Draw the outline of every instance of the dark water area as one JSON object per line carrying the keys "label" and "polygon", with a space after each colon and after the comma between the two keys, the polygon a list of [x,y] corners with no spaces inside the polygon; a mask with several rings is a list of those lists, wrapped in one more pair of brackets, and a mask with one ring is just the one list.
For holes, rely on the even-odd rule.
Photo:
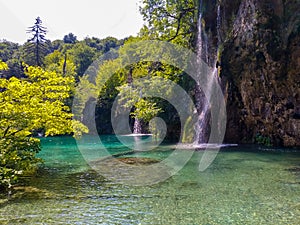
{"label": "dark water area", "polygon": [[[300,217],[300,154],[299,149],[276,149],[250,145],[246,146],[228,147],[221,150],[211,165],[203,173],[198,170],[199,163],[204,151],[195,151],[188,163],[177,173],[166,180],[152,185],[133,186],[119,183],[105,177],[93,170],[85,160],[74,139],[69,137],[42,138],[43,149],[38,155],[45,160],[37,175],[24,181],[27,185],[16,187],[13,195],[9,200],[3,196],[0,200],[0,224],[298,224]],[[116,158],[143,158],[161,160],[167,158],[174,150],[174,145],[162,144],[153,151],[133,152],[117,140],[115,136],[101,136],[102,143],[111,154],[115,154]],[[87,137],[84,145],[86,149],[97,152],[97,143],[93,137]]]}

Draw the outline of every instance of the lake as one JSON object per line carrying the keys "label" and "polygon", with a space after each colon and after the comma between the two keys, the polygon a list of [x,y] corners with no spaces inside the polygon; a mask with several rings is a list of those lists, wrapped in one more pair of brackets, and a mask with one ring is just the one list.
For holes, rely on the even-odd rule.
{"label": "lake", "polygon": [[[72,137],[53,137],[51,138],[42,138],[42,150],[39,154],[45,161],[36,176],[23,181],[27,186],[17,187],[12,198],[8,200],[3,195],[0,204],[0,224],[7,224],[273,224],[299,224],[300,218],[300,149],[279,149],[267,148],[253,145],[222,148],[213,162],[203,173],[198,170],[200,160],[203,155],[203,151],[195,151],[191,158],[179,172],[165,180],[154,184],[133,186],[127,183],[120,183],[112,179],[105,177],[91,168],[84,158],[82,150],[77,147],[76,142]],[[161,145],[153,151],[146,151],[130,152],[130,148],[126,147],[117,140],[115,136],[101,136],[102,143],[108,151],[120,160],[137,158],[150,159],[145,163],[154,164],[160,160],[168,158],[174,152],[174,146],[167,143]],[[91,136],[81,147],[88,149],[96,154],[88,156],[100,164],[104,161],[106,167],[113,166],[108,159],[98,162],[99,155],[96,150],[100,148]],[[191,150],[181,149],[182,153],[190,154]]]}

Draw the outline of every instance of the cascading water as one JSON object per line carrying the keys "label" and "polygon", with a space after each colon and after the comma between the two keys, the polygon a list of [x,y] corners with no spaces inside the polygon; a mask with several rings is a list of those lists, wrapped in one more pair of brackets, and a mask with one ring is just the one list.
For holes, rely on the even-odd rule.
{"label": "cascading water", "polygon": [[141,134],[142,132],[142,128],[140,119],[139,119],[136,117],[135,117],[133,129],[133,134]]}
{"label": "cascading water", "polygon": [[[195,93],[195,98],[196,106],[198,114],[198,120],[196,124],[195,131],[195,135],[194,145],[200,145],[208,142],[208,139],[210,131],[210,98],[211,88],[212,90],[214,76],[217,76],[218,74],[217,61],[217,52],[209,49],[209,41],[205,32],[202,21],[202,0],[200,2],[200,9],[198,21],[197,51],[197,61],[198,65],[201,65],[203,61],[206,64],[210,67],[214,67],[206,75],[206,80],[201,80],[196,84]],[[220,41],[220,34],[219,29],[221,25],[220,9],[220,5],[218,5],[217,10],[217,23],[218,41],[218,45]],[[201,88],[204,84],[207,87],[205,95]],[[202,69],[200,67],[198,73],[201,73]]]}
{"label": "cascading water", "polygon": [[[141,134],[142,132],[142,127],[141,122],[139,118],[135,117],[134,120],[133,130],[133,134]],[[127,82],[130,87],[133,88],[133,79],[132,72],[133,74],[133,69],[132,66],[129,70],[129,72],[127,76],[128,76],[127,78]],[[140,98],[142,98],[142,94],[140,91]]]}
{"label": "cascading water", "polygon": [[[142,124],[140,119],[136,116],[134,122],[133,130],[133,134],[142,134]],[[139,96],[141,100],[142,98],[142,91],[140,91]]]}
{"label": "cascading water", "polygon": [[220,45],[222,41],[221,36],[221,7],[220,2],[218,2],[217,9],[217,32],[218,42],[218,46]]}

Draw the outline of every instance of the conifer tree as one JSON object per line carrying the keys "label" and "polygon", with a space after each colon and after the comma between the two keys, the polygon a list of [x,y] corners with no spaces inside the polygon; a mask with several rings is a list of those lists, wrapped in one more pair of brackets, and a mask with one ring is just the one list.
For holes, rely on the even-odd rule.
{"label": "conifer tree", "polygon": [[38,16],[34,25],[28,28],[27,33],[31,33],[32,37],[27,40],[28,44],[25,50],[27,54],[33,56],[32,64],[37,66],[41,66],[43,62],[43,59],[46,54],[47,50],[46,45],[46,40],[45,36],[47,32],[47,28],[42,25],[42,20]]}

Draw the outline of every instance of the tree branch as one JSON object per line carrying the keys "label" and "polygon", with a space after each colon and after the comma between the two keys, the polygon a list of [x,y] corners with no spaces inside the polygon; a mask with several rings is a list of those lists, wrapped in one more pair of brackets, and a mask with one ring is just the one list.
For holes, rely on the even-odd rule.
{"label": "tree branch", "polygon": [[[179,17],[175,19],[177,19],[177,26],[175,35],[169,39],[168,38],[168,42],[172,41],[173,40],[177,37],[179,36],[179,32],[181,27],[181,21],[184,16],[188,13],[193,11],[196,8],[186,8],[188,9],[184,9],[179,13]],[[174,16],[173,18],[175,18]]]}
{"label": "tree branch", "polygon": [[10,128],[10,126],[8,126],[4,132],[3,137],[4,138],[5,138]]}

